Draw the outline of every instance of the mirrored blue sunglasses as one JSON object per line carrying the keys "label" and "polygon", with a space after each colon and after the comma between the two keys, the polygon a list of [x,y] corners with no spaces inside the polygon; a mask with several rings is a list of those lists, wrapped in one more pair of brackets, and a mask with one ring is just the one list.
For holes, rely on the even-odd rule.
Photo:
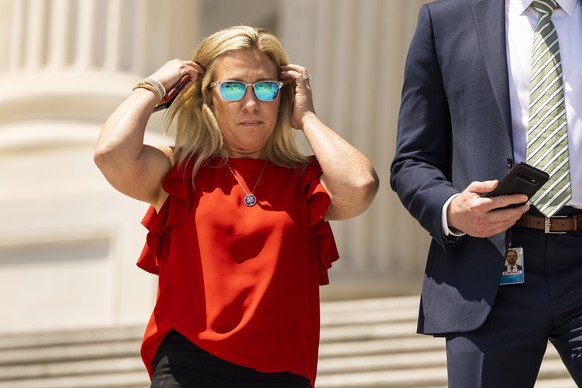
{"label": "mirrored blue sunglasses", "polygon": [[244,97],[247,87],[252,86],[255,96],[262,101],[273,101],[277,99],[280,90],[284,83],[281,81],[261,81],[253,83],[246,83],[239,81],[226,80],[224,81],[216,81],[209,84],[209,88],[212,88],[218,85],[222,99],[226,101],[239,101]]}

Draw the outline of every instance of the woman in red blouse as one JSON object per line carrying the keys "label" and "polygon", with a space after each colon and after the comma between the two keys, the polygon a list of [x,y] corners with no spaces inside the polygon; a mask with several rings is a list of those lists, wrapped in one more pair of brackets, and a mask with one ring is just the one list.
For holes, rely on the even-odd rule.
{"label": "woman in red blouse", "polygon": [[[148,78],[141,81],[106,121],[96,145],[95,161],[109,182],[123,194],[152,204],[143,221],[149,232],[138,266],[159,276],[157,301],[143,339],[141,355],[152,379],[152,387],[314,387],[319,339],[319,285],[328,283],[327,271],[338,256],[329,220],[341,220],[356,216],[368,208],[378,188],[378,178],[369,160],[318,119],[313,108],[310,80],[306,68],[289,63],[279,39],[264,30],[241,26],[221,30],[201,42],[192,60],[171,60]],[[168,119],[177,126],[174,147],[145,145],[144,140],[145,127],[154,109],[170,105]],[[315,155],[305,156],[296,149],[292,128],[302,130]],[[175,92],[165,92],[181,81],[188,81],[173,102],[165,103]]]}

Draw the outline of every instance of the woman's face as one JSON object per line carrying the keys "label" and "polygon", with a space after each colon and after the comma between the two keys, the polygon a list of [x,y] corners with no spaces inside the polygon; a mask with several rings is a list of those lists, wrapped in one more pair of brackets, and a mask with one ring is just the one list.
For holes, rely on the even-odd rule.
{"label": "woman's face", "polygon": [[[217,85],[211,89],[212,97],[212,108],[219,127],[224,137],[230,157],[263,158],[266,144],[272,135],[277,121],[280,99],[280,95],[275,101],[261,101],[255,96],[252,86],[247,87],[245,94],[240,101],[224,101],[220,94],[220,89]],[[266,55],[253,51],[238,51],[220,59],[216,66],[215,81],[233,80],[251,84],[260,81],[270,80],[279,81],[279,70],[275,63]]]}

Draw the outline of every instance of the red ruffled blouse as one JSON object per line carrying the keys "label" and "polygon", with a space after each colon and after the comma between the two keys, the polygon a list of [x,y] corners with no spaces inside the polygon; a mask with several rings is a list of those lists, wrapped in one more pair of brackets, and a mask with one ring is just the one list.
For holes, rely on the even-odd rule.
{"label": "red ruffled blouse", "polygon": [[[171,329],[175,329],[201,348],[222,359],[263,372],[287,371],[308,377],[313,387],[316,375],[320,328],[319,285],[329,283],[327,271],[339,257],[330,225],[323,219],[331,200],[319,180],[322,170],[314,157],[306,170],[284,168],[263,160],[249,159],[230,159],[229,164],[239,180],[239,184],[227,166],[214,163],[201,167],[197,174],[194,189],[191,182],[192,164],[174,166],[163,182],[163,188],[169,195],[158,214],[152,206],[142,221],[149,231],[145,246],[137,264],[141,268],[159,276],[157,301],[143,338],[141,354],[151,378],[155,353],[164,337]],[[248,207],[242,202],[245,195],[241,183],[249,194],[255,186],[256,206]]]}

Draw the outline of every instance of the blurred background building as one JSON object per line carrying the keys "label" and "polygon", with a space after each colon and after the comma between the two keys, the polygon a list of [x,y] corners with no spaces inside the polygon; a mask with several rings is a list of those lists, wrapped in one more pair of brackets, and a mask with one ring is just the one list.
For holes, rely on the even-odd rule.
{"label": "blurred background building", "polygon": [[[324,300],[418,293],[428,238],[402,208],[388,184],[388,166],[393,154],[404,59],[421,1],[399,0],[63,0],[0,0],[0,315],[0,332],[137,323],[142,323],[149,315],[156,291],[156,279],[134,266],[144,241],[145,229],[140,223],[148,205],[129,199],[112,189],[92,162],[92,151],[102,123],[138,80],[150,74],[170,58],[190,58],[196,45],[204,37],[221,28],[240,23],[264,27],[279,35],[292,61],[306,66],[313,76],[314,102],[320,118],[373,160],[381,179],[381,190],[368,212],[350,221],[333,224],[341,256],[331,272],[331,285],[321,288]],[[150,122],[147,141],[155,143],[173,141],[162,133],[163,113],[156,113]]]}

